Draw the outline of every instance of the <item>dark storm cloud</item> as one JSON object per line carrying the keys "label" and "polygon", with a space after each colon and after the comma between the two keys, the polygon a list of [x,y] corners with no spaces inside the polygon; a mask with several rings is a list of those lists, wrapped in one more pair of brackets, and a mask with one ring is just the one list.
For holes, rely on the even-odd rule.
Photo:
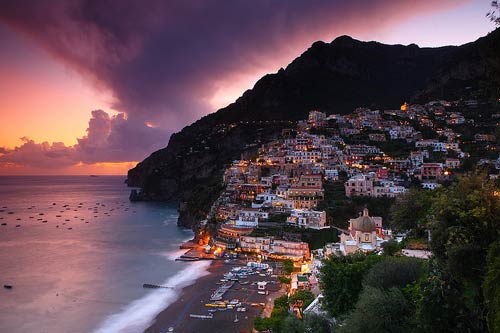
{"label": "dark storm cloud", "polygon": [[[88,78],[101,89],[109,90],[115,98],[114,109],[127,114],[109,121],[111,131],[103,142],[99,132],[89,132],[87,138],[79,139],[78,150],[86,161],[106,160],[106,148],[113,160],[125,160],[130,135],[137,135],[131,141],[132,149],[142,149],[142,157],[158,144],[165,145],[169,134],[214,109],[210,102],[222,83],[229,81],[237,75],[255,73],[264,69],[274,71],[317,39],[324,38],[332,39],[347,29],[356,30],[371,29],[401,21],[412,15],[445,7],[461,1],[446,0],[436,4],[430,0],[376,0],[366,1],[316,0],[298,1],[243,0],[213,1],[200,0],[159,1],[103,0],[99,1],[71,0],[39,1],[14,0],[0,2],[0,21],[27,35],[51,54]],[[92,121],[101,122],[108,121],[95,113]],[[158,128],[146,127],[145,122],[155,124]]]}

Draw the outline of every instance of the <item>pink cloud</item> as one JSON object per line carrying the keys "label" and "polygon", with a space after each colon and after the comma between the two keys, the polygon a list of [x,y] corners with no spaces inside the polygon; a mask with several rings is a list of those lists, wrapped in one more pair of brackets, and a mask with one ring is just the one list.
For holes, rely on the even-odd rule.
{"label": "pink cloud", "polygon": [[[13,149],[0,148],[0,164],[13,164],[48,169],[55,169],[73,165],[80,163],[91,164],[99,162],[116,162],[133,161],[143,159],[146,153],[166,145],[164,130],[149,127],[143,122],[141,127],[135,122],[131,122],[125,118],[123,113],[112,116],[101,110],[94,110],[87,130],[87,135],[78,139],[78,143],[72,147],[60,142],[49,143],[45,142],[38,143],[26,137],[20,138],[24,143],[20,146]],[[151,146],[150,141],[155,142]]]}

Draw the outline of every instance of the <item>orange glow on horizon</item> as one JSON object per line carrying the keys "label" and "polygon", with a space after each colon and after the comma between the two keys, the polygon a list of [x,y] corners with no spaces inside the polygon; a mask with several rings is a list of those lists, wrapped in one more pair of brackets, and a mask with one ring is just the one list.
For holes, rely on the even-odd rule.
{"label": "orange glow on horizon", "polygon": [[135,167],[139,161],[131,161],[129,162],[105,162],[90,164],[85,164],[81,162],[75,165],[63,168],[45,169],[22,166],[11,163],[0,163],[0,176],[31,175],[107,175],[125,176],[128,170]]}

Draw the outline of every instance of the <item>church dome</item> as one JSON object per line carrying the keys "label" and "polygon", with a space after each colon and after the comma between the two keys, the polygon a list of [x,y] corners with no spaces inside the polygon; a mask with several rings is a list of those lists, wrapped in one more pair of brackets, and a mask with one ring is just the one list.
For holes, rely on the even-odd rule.
{"label": "church dome", "polygon": [[355,219],[352,223],[352,224],[351,228],[354,230],[364,232],[371,232],[376,231],[376,225],[372,218],[368,215],[368,209],[364,209],[363,214],[363,215]]}

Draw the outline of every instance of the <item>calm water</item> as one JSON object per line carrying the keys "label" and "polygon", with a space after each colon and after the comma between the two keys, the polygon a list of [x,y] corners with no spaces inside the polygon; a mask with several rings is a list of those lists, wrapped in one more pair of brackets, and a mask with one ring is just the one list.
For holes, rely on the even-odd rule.
{"label": "calm water", "polygon": [[[0,228],[0,332],[100,333],[127,332],[142,332],[159,312],[178,297],[180,288],[193,282],[198,277],[205,274],[206,263],[175,263],[179,243],[191,237],[192,232],[176,227],[177,213],[175,205],[148,203],[129,203],[128,198],[129,190],[123,183],[124,177],[0,177],[0,223],[8,223]],[[175,289],[152,290],[142,289],[142,283],[167,284]],[[4,283],[13,285],[13,289],[9,290],[3,288]]]}

